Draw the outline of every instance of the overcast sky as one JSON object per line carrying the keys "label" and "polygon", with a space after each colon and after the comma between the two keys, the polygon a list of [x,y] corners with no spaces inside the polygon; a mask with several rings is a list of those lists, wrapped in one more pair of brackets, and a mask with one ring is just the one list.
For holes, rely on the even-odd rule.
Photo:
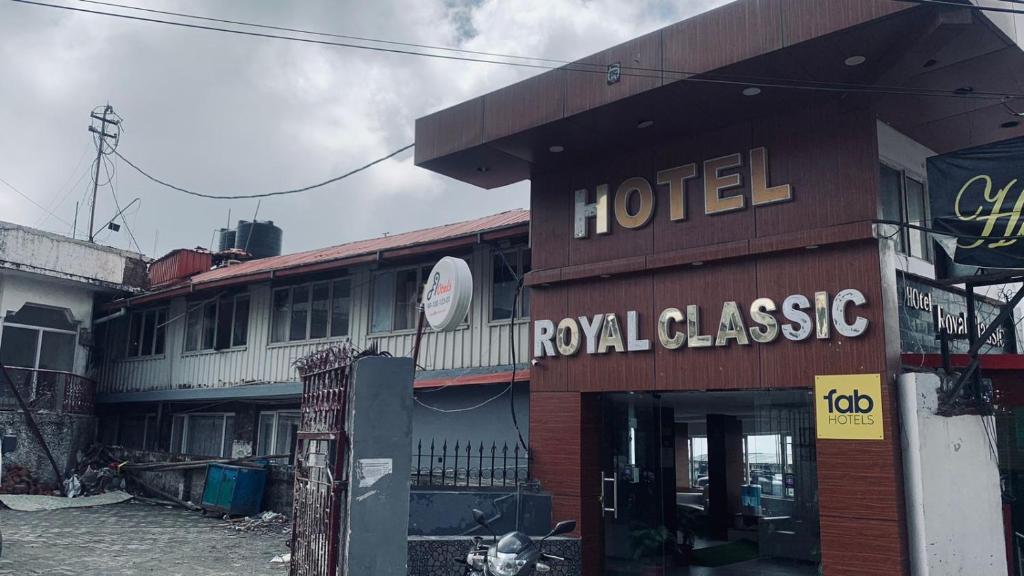
{"label": "overcast sky", "polygon": [[[87,117],[95,106],[109,102],[124,119],[120,152],[156,176],[189,189],[216,194],[253,193],[300,187],[334,176],[414,141],[414,119],[517,81],[538,71],[489,64],[456,62],[180,28],[2,1],[0,15],[0,178],[51,211],[52,216],[0,182],[0,219],[70,234],[76,201],[80,201],[79,236],[86,234],[89,168],[95,152]],[[166,1],[125,0],[120,3],[228,19],[409,42],[572,60],[722,4],[726,0],[492,0],[258,1],[254,0]],[[273,220],[284,229],[284,251],[292,252],[471,218],[513,208],[528,208],[528,182],[487,192],[414,167],[411,150],[360,175],[307,194],[262,200],[258,218]],[[219,201],[194,198],[156,186],[115,158],[114,187],[122,207],[135,198],[142,200],[125,213],[143,252],[153,257],[176,247],[210,246],[213,230],[240,218],[252,219],[257,201]],[[101,188],[97,205],[97,228],[116,212],[110,186]],[[100,233],[102,242],[124,248],[132,247],[126,231]],[[64,5],[142,15],[146,14],[69,0],[51,0]]]}

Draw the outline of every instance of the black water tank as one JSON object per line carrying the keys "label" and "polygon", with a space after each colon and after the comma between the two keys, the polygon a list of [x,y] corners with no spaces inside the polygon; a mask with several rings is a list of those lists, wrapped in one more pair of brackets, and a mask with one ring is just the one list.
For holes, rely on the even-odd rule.
{"label": "black water tank", "polygon": [[235,247],[236,235],[236,231],[231,229],[221,228],[219,231],[219,236],[218,251],[221,252]]}
{"label": "black water tank", "polygon": [[282,246],[282,230],[270,221],[257,221],[253,222],[241,220],[237,224],[234,246],[247,252],[255,258],[262,258],[281,255]]}

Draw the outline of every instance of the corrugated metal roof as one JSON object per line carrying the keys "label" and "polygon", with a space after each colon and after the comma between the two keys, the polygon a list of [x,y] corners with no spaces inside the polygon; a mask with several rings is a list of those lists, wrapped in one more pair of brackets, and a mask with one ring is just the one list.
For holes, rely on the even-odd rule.
{"label": "corrugated metal roof", "polygon": [[528,210],[517,209],[467,221],[377,238],[352,242],[331,247],[250,261],[197,274],[190,279],[193,286],[234,278],[336,261],[385,251],[422,245],[474,235],[528,223],[530,215]]}

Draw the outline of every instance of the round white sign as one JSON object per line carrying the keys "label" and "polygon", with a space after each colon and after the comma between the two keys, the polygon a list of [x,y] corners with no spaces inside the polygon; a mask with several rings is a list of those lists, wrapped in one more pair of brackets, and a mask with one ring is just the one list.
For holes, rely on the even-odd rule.
{"label": "round white sign", "polygon": [[455,327],[465,318],[470,306],[473,288],[471,272],[466,260],[445,256],[431,270],[424,288],[422,300],[426,319],[432,328],[439,331],[449,330]]}

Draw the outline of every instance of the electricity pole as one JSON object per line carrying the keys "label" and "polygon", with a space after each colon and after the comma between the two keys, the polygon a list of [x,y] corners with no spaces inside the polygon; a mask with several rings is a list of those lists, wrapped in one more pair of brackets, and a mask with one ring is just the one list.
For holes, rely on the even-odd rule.
{"label": "electricity pole", "polygon": [[[94,242],[94,223],[99,175],[103,155],[112,153],[117,144],[120,134],[119,129],[120,119],[109,104],[95,109],[89,114],[93,121],[87,129],[96,135],[97,153],[90,213],[88,233],[88,242]],[[113,145],[106,149],[105,148],[108,137],[113,140]],[[99,110],[103,111],[100,115]]]}

